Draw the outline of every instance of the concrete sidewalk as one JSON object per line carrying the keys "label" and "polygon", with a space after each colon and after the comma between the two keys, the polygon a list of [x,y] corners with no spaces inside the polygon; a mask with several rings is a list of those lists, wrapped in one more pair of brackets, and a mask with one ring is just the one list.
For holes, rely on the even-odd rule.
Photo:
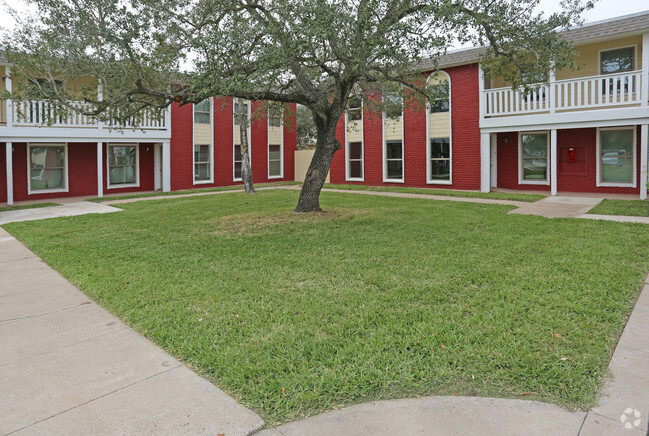
{"label": "concrete sidewalk", "polygon": [[83,202],[66,203],[58,206],[54,206],[16,210],[0,212],[0,225],[6,224],[12,222],[28,221],[52,218],[83,215],[88,214],[97,214],[117,212],[121,211],[121,209],[99,203],[88,202],[82,201]]}
{"label": "concrete sidewalk", "polygon": [[149,341],[126,326],[118,319],[94,303],[0,227],[0,434],[207,434],[246,435],[260,428],[264,422],[259,416],[240,405],[212,384],[198,376]]}

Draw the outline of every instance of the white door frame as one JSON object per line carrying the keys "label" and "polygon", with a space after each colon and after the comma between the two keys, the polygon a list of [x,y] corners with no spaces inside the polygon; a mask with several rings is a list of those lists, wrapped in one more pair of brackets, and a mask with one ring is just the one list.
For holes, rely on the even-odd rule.
{"label": "white door frame", "polygon": [[497,134],[491,134],[490,142],[490,146],[491,150],[490,149],[491,156],[490,163],[491,167],[490,180],[490,186],[495,189],[498,185],[497,184]]}
{"label": "white door frame", "polygon": [[154,146],[154,189],[157,191],[162,189],[162,155],[161,144],[156,143]]}

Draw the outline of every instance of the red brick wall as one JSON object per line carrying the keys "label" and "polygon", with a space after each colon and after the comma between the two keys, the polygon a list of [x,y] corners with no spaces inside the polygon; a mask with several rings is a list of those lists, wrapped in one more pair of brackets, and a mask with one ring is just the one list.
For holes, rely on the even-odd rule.
{"label": "red brick wall", "polygon": [[[193,185],[192,155],[193,151],[193,110],[190,104],[180,107],[175,104],[172,108],[171,168],[172,182],[171,190],[177,190],[218,186],[238,185],[242,182],[233,182],[233,102],[231,98],[214,98],[214,118],[213,122],[214,134],[214,183]],[[294,180],[294,152],[296,148],[295,116],[292,116],[284,131],[284,178],[268,179],[267,118],[254,118],[251,128],[251,163],[254,183],[263,183],[273,181]],[[253,103],[252,111],[259,107],[262,103]],[[293,104],[293,113],[295,109]]]}
{"label": "red brick wall", "polygon": [[339,123],[337,136],[344,147],[336,153],[332,163],[331,176],[332,183],[339,183],[420,187],[470,189],[480,189],[480,143],[478,93],[478,65],[474,64],[446,69],[451,79],[452,166],[452,185],[430,185],[426,183],[426,112],[424,108],[408,107],[404,110],[404,183],[383,183],[382,120],[381,114],[364,113],[364,182],[345,182],[344,126]]}
{"label": "red brick wall", "polygon": [[[577,150],[575,170],[570,169],[570,165],[559,165],[557,176],[557,187],[559,192],[582,192],[632,194],[639,194],[641,188],[596,187],[597,175],[596,171],[597,159],[596,145],[597,135],[597,128],[586,128],[582,129],[571,129],[557,130],[557,145],[560,156],[563,147],[573,147]],[[497,181],[498,187],[512,189],[550,191],[549,185],[521,185],[518,181],[518,167],[519,163],[518,148],[518,131],[497,134]],[[637,161],[637,183],[640,187],[639,162],[640,128],[638,126],[636,147]]]}

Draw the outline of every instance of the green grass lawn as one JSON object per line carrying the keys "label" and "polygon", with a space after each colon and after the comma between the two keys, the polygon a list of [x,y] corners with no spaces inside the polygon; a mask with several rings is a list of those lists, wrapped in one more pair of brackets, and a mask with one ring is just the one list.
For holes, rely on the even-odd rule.
{"label": "green grass lawn", "polygon": [[380,197],[324,192],[320,200],[327,214],[293,214],[298,191],[274,190],[248,196],[241,194],[196,197],[123,204],[124,212],[7,224],[6,228],[91,297],[274,425],[342,406],[381,399],[436,395],[469,395],[526,398],[557,403],[575,409],[593,405],[614,348],[649,267],[649,233],[643,225],[505,214],[508,206]]}
{"label": "green grass lawn", "polygon": [[649,215],[649,202],[644,200],[619,200],[605,199],[598,205],[587,213],[592,214],[611,215],[634,216],[643,216],[645,217]]}
{"label": "green grass lawn", "polygon": [[51,202],[47,202],[45,203],[39,203],[24,205],[20,205],[4,206],[0,207],[0,212],[27,209],[47,207],[55,206],[59,206],[61,204]]}
{"label": "green grass lawn", "polygon": [[536,194],[514,193],[493,192],[485,193],[474,191],[467,191],[446,189],[430,188],[417,188],[393,186],[372,186],[352,184],[325,184],[324,188],[347,190],[361,190],[370,191],[393,192],[422,194],[448,196],[455,197],[478,198],[530,202],[534,202],[546,197],[545,195]]}

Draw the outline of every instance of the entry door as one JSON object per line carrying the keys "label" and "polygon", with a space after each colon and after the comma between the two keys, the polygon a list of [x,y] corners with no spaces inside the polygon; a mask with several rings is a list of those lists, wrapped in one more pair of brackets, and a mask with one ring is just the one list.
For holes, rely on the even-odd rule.
{"label": "entry door", "polygon": [[162,148],[160,144],[155,144],[154,149],[154,190],[162,190]]}
{"label": "entry door", "polygon": [[494,188],[497,187],[497,140],[496,135],[491,134],[490,137],[491,154],[490,159],[490,168],[491,172],[490,181],[491,181],[490,186]]}

